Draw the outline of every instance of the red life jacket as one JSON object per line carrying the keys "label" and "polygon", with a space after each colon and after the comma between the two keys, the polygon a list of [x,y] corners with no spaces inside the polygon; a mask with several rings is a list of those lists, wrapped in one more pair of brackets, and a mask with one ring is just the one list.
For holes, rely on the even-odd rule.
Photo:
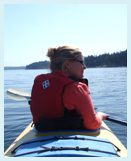
{"label": "red life jacket", "polygon": [[64,87],[69,84],[74,82],[74,81],[68,78],[65,74],[60,71],[58,71],[56,72],[47,74],[43,74],[36,77],[34,81],[34,84],[32,89],[31,100],[30,108],[33,118],[33,122],[35,123],[39,122],[42,118],[60,118],[64,116],[64,110],[63,99],[63,95]]}

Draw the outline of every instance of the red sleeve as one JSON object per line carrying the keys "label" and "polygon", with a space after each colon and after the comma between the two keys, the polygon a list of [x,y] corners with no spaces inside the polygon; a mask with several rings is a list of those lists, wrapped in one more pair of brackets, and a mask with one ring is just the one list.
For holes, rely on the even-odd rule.
{"label": "red sleeve", "polygon": [[100,117],[97,114],[94,109],[94,108],[91,96],[88,88],[84,83],[77,82],[72,84],[71,84],[66,87],[65,90],[63,99],[64,103],[64,106],[69,110],[73,110],[73,109],[77,110],[78,113],[81,114],[81,115],[83,119],[85,128],[90,129],[95,129],[100,128],[102,121]]}

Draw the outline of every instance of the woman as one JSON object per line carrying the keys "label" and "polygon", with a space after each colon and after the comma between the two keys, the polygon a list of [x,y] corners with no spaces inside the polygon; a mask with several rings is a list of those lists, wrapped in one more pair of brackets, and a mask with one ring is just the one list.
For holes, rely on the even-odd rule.
{"label": "woman", "polygon": [[77,48],[73,48],[66,46],[55,48],[49,48],[47,55],[50,59],[50,65],[51,73],[43,74],[36,77],[34,83],[32,90],[31,100],[31,104],[30,108],[32,113],[34,125],[38,131],[45,130],[50,130],[71,129],[78,129],[82,128],[94,130],[100,128],[102,121],[109,116],[101,112],[95,112],[90,93],[89,89],[86,82],[83,78],[83,73],[85,68],[84,61],[82,54]]}

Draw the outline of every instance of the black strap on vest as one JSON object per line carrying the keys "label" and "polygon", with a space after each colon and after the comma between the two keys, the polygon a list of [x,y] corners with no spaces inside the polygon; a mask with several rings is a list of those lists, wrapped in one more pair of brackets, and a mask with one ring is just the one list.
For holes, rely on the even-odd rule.
{"label": "black strap on vest", "polygon": [[75,77],[68,77],[75,82],[80,82],[85,83],[88,87],[89,82],[88,84],[88,79],[84,78],[80,79],[76,79]]}

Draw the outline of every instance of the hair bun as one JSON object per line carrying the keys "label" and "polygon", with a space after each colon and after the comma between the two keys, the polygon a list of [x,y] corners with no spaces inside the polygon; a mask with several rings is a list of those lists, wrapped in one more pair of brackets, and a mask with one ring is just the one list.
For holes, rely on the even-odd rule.
{"label": "hair bun", "polygon": [[51,60],[55,57],[56,49],[57,48],[49,48],[47,54],[47,55]]}

